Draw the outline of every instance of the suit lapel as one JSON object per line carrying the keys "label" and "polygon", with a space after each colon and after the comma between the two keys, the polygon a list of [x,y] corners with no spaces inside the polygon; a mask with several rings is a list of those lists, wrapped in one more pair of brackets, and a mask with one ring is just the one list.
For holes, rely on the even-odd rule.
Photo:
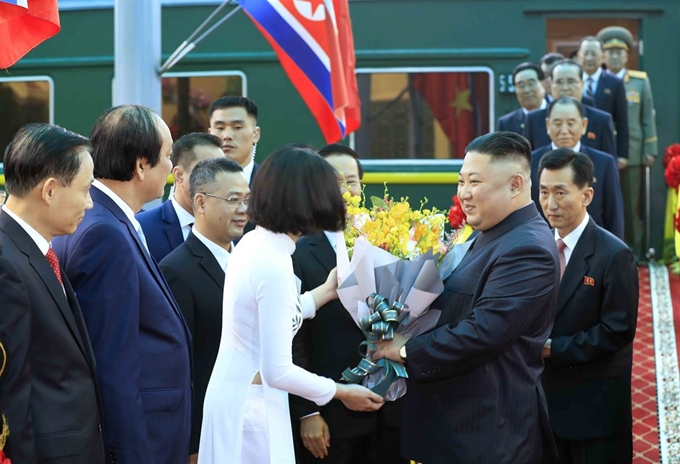
{"label": "suit lapel", "polygon": [[326,271],[330,272],[337,264],[336,252],[334,250],[324,232],[320,232],[311,236],[309,241],[311,252],[320,263]]}
{"label": "suit lapel", "polygon": [[135,242],[138,248],[139,253],[143,256],[147,264],[163,292],[170,303],[174,311],[186,327],[186,322],[168,286],[157,264],[141,241],[139,235],[124,212],[115,203],[110,197],[95,187],[91,187],[91,194],[92,198],[110,211],[118,220],[124,224]]}
{"label": "suit lapel", "polygon": [[588,258],[593,255],[594,251],[597,227],[592,218],[590,218],[588,223],[577,243],[572,253],[560,283],[557,305],[557,313],[559,313],[566,305],[575,292],[582,286],[584,277],[588,275],[589,267]]}
{"label": "suit lapel", "polygon": [[184,241],[183,235],[177,214],[173,208],[172,201],[168,199],[163,204],[161,208],[164,229],[170,246],[174,249],[181,245]]}
{"label": "suit lapel", "polygon": [[259,169],[259,164],[255,163],[254,164],[253,169],[251,175],[251,177],[249,181],[249,187],[253,188],[252,187],[252,185],[256,175]]}
{"label": "suit lapel", "polygon": [[192,233],[190,233],[187,238],[186,243],[198,260],[202,268],[207,272],[222,291],[224,286],[225,272],[221,269],[219,264],[210,250]]}
{"label": "suit lapel", "polygon": [[[38,246],[22,227],[8,215],[4,213],[0,215],[0,227],[16,245],[18,249],[28,257],[30,265],[42,281],[53,299],[83,354],[87,360],[87,356],[81,333],[75,319],[74,313],[60,284],[56,277],[52,268]],[[61,272],[65,287],[70,289],[65,273]]]}

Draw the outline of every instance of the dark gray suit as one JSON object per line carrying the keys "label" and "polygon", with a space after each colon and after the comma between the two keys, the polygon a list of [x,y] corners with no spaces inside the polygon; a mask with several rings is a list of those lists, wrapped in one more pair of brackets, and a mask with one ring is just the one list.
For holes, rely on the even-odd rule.
{"label": "dark gray suit", "polygon": [[13,218],[4,212],[0,214],[0,241],[2,245],[2,257],[0,261],[0,337],[7,352],[8,362],[0,383],[0,408],[6,416],[10,430],[7,453],[14,464],[31,464],[40,462],[84,464],[104,463],[104,445],[102,433],[102,416],[95,370],[95,359],[80,308],[66,275],[62,271],[63,289],[44,255],[30,236]]}
{"label": "dark gray suit", "polygon": [[223,290],[225,274],[212,253],[191,231],[185,242],[168,254],[160,263],[160,267],[181,310],[192,335],[194,359],[194,394],[191,435],[189,453],[193,454],[198,452],[205,394],[218,351],[221,337]]}
{"label": "dark gray suit", "polygon": [[532,202],[509,216],[494,227],[479,234],[461,263],[445,281],[445,291],[432,306],[443,311],[438,326],[431,332],[412,339],[406,345],[408,378],[408,391],[405,397],[402,448],[404,456],[426,464],[536,464],[550,461],[555,452],[552,434],[549,426],[546,401],[540,379],[543,370],[542,349],[552,327],[558,290],[558,254],[553,236]]}

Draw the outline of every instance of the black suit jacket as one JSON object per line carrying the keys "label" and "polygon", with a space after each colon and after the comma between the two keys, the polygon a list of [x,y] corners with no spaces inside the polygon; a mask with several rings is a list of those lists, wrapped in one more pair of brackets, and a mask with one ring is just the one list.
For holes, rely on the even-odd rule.
{"label": "black suit jacket", "polygon": [[[616,159],[611,155],[581,144],[581,152],[589,156],[594,165],[595,181],[593,185],[594,194],[592,202],[588,207],[588,212],[597,224],[609,231],[623,240],[624,229],[623,200],[620,184],[619,175]],[[546,152],[552,150],[552,146],[548,145],[532,152],[532,198],[540,212],[541,208],[539,192],[538,169],[540,160]]]}
{"label": "black suit jacket", "polygon": [[[365,340],[364,335],[339,300],[333,300],[318,310],[314,318],[306,320],[296,335],[293,342],[293,359],[295,364],[319,375],[338,380],[345,369],[355,367],[361,359],[358,353],[359,344]],[[290,395],[290,406],[294,427],[300,428],[297,419],[319,411],[328,424],[333,439],[342,439],[366,435],[376,427],[378,414],[374,412],[359,412],[351,411],[338,401],[333,401],[322,407],[296,396]],[[325,282],[330,272],[336,265],[336,254],[324,233],[322,232],[299,239],[293,257],[295,273],[301,280],[301,292],[312,290]],[[381,412],[393,428],[401,424],[401,400],[386,404]]]}
{"label": "black suit jacket", "polygon": [[506,114],[498,119],[496,126],[496,131],[509,131],[514,132],[518,134],[522,134],[524,129],[525,124],[526,116],[522,108],[519,108],[516,110]]}
{"label": "black suit jacket", "polygon": [[[589,106],[584,105],[584,115],[588,120],[588,124],[585,135],[580,139],[582,144],[616,156],[616,140],[614,136],[614,128],[611,115],[605,112]],[[551,140],[548,134],[545,121],[547,113],[547,109],[531,111],[528,115],[523,134],[529,141],[534,150],[550,144]]]}
{"label": "black suit jacket", "polygon": [[496,226],[479,234],[460,264],[446,280],[444,292],[431,306],[443,310],[437,329],[406,342],[408,391],[405,397],[402,442],[402,454],[407,458],[430,464],[470,463],[499,464],[539,464],[555,457],[555,448],[548,420],[547,406],[540,378],[543,371],[542,348],[551,331],[558,290],[558,255],[553,235],[531,202],[509,216]]}
{"label": "black suit jacket", "polygon": [[543,381],[548,401],[551,425],[555,435],[565,440],[576,440],[601,438],[632,430],[631,394],[632,344],[636,329],[638,294],[638,276],[633,254],[623,242],[597,225],[591,218],[573,251],[561,281],[554,326],[551,335],[551,357],[547,359]]}
{"label": "black suit jacket", "polygon": [[616,156],[623,158],[628,158],[629,143],[628,109],[625,86],[623,80],[603,69],[599,79],[594,97],[595,103],[595,107],[612,115],[613,121],[616,131],[616,145],[617,149]]}
{"label": "black suit jacket", "polygon": [[63,462],[88,464],[105,462],[100,401],[96,378],[94,357],[81,311],[70,283],[62,271],[63,290],[41,250],[21,226],[3,211],[0,215],[0,240],[3,252],[0,261],[0,337],[6,349],[8,360],[6,371],[0,380],[0,409],[5,413],[10,430],[7,447],[9,457],[14,463]]}
{"label": "black suit jacket", "polygon": [[160,263],[160,267],[192,333],[194,360],[194,395],[190,449],[190,454],[198,452],[205,394],[218,351],[221,338],[223,290],[225,274],[212,253],[194,234],[190,233],[185,242],[165,257]]}

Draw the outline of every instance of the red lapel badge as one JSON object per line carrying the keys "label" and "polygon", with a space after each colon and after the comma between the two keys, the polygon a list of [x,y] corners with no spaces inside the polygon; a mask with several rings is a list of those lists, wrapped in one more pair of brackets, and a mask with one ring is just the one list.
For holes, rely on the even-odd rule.
{"label": "red lapel badge", "polygon": [[588,132],[587,134],[587,138],[593,140],[597,139],[596,138],[596,134],[593,132]]}
{"label": "red lapel badge", "polygon": [[594,278],[586,276],[584,278],[584,285],[593,286],[595,285],[595,281]]}

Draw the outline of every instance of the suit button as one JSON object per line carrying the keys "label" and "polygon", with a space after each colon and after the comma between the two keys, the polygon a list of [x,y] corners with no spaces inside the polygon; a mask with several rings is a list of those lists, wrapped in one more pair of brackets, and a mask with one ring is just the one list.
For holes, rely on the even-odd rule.
{"label": "suit button", "polygon": [[192,381],[190,385],[192,390],[194,389],[194,382]]}
{"label": "suit button", "polygon": [[98,426],[98,430],[101,434],[103,430],[102,424],[99,424]]}

